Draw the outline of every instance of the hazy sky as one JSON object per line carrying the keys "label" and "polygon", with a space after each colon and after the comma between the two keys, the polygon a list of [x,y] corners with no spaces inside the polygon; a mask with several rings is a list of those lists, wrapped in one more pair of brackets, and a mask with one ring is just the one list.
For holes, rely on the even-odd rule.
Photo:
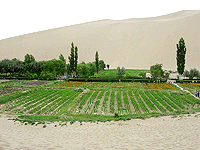
{"label": "hazy sky", "polygon": [[200,1],[198,0],[139,0],[0,0],[0,40],[11,37],[34,32],[55,28],[72,25],[80,23],[105,19],[111,19],[118,20],[130,18],[138,18],[153,17],[167,14],[183,10],[200,10]]}

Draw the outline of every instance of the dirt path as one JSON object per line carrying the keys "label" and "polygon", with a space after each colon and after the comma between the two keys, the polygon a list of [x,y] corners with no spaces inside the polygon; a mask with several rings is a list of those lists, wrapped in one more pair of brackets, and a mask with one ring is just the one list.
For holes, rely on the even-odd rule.
{"label": "dirt path", "polygon": [[184,89],[177,84],[175,83],[171,83],[173,84],[179,88],[181,88],[179,89],[188,93],[194,97],[199,100],[199,98],[198,98],[193,94],[189,91]]}
{"label": "dirt path", "polygon": [[102,109],[104,98],[107,91],[105,91],[100,101],[98,109],[98,115],[102,115],[102,110],[101,112]]}
{"label": "dirt path", "polygon": [[130,109],[132,114],[135,114],[135,110],[132,103],[128,93],[128,91],[125,92],[127,92],[128,102],[129,100]]}
{"label": "dirt path", "polygon": [[94,93],[96,91],[93,91],[93,92],[88,99],[82,109],[80,113],[80,114],[84,114],[85,112],[84,111],[87,106],[88,103],[90,99]]}
{"label": "dirt path", "polygon": [[93,109],[95,105],[95,103],[97,100],[98,95],[102,92],[100,90],[96,97],[92,103],[92,105],[89,111],[88,110],[88,114],[91,114]]}
{"label": "dirt path", "polygon": [[142,109],[141,108],[141,107],[134,94],[132,90],[132,92],[133,96],[139,108],[141,113],[143,114],[144,113]]}

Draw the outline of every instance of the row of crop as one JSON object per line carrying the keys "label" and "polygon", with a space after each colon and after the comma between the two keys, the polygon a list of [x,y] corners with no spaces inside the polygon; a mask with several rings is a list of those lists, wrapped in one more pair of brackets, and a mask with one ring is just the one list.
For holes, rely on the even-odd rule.
{"label": "row of crop", "polygon": [[98,94],[97,99],[95,103],[94,107],[92,111],[92,113],[97,113],[99,108],[100,101],[101,101],[103,96],[105,92],[105,90],[101,90],[103,91],[100,91],[99,96]]}
{"label": "row of crop", "polygon": [[131,102],[133,105],[133,107],[135,111],[135,113],[139,113],[137,114],[141,113],[139,106],[135,99],[132,91],[130,89],[128,92],[129,99],[130,97]]}
{"label": "row of crop", "polygon": [[121,95],[121,91],[117,91],[116,100],[117,100],[117,104],[118,112],[119,114],[123,114],[123,109]]}
{"label": "row of crop", "polygon": [[162,107],[152,94],[148,91],[144,91],[145,95],[147,95],[147,96],[158,109],[163,113],[167,112],[166,111],[166,109]]}
{"label": "row of crop", "polygon": [[134,90],[133,92],[135,96],[135,97],[139,104],[141,108],[144,113],[149,113],[149,111],[147,107],[146,107],[139,94],[137,90]]}
{"label": "row of crop", "polygon": [[34,113],[34,114],[39,115],[41,115],[48,110],[50,105],[58,99],[59,99],[60,95],[58,94],[50,98],[45,101],[39,106],[37,108],[35,112]]}
{"label": "row of crop", "polygon": [[163,94],[163,93],[156,91],[155,92],[156,94],[169,105],[176,110],[180,110],[180,108],[172,101],[164,95]]}
{"label": "row of crop", "polygon": [[52,105],[51,108],[45,113],[51,115],[56,115],[60,108],[70,99],[71,99],[72,96],[76,94],[75,91],[65,90],[63,90],[61,95],[61,99],[56,103],[56,101],[54,105],[52,103],[53,107]]}
{"label": "row of crop", "polygon": [[75,87],[80,86],[86,83],[84,82],[65,82],[61,83],[55,86],[56,87],[64,87],[62,86],[67,87]]}
{"label": "row of crop", "polygon": [[176,88],[172,85],[168,83],[169,84],[157,83],[143,83],[143,88],[146,89],[163,89],[176,90]]}
{"label": "row of crop", "polygon": [[48,95],[53,93],[55,91],[53,90],[44,91],[42,90],[36,90],[38,91],[34,91],[36,92],[32,94],[27,97],[25,97],[21,99],[20,99],[16,102],[20,102],[16,104],[15,107],[16,108],[11,107],[13,108],[10,108],[15,110],[12,112],[19,112],[19,110],[21,114],[22,113],[28,110],[32,107],[32,104],[36,103],[42,99],[44,97],[48,96]]}
{"label": "row of crop", "polygon": [[81,86],[81,87],[93,89],[96,88],[109,88],[112,83],[110,82],[87,82],[87,83]]}
{"label": "row of crop", "polygon": [[182,104],[187,106],[191,105],[195,105],[196,103],[199,104],[199,101],[188,93],[183,93],[185,94],[180,93],[180,94],[175,93],[171,93],[171,96],[176,99],[178,99],[181,104],[182,102]]}
{"label": "row of crop", "polygon": [[110,93],[110,91],[106,91],[104,98],[102,107],[101,111],[105,113],[103,114],[106,114],[108,109],[108,105],[107,107],[108,103],[108,101]]}
{"label": "row of crop", "polygon": [[110,102],[110,113],[114,113],[115,109],[114,105],[115,107],[115,93],[114,89],[111,93]]}
{"label": "row of crop", "polygon": [[83,107],[86,103],[86,102],[89,98],[93,92],[94,91],[89,91],[89,92],[85,94],[80,98],[79,111],[80,112],[83,108]]}
{"label": "row of crop", "polygon": [[58,111],[57,109],[57,113],[55,110],[53,114],[56,114],[54,115],[59,116],[66,113],[67,115],[68,113],[68,111],[72,104],[74,104],[74,102],[73,102],[80,93],[80,92],[71,91],[72,93],[73,94],[69,97],[67,97],[66,96],[65,101],[61,106],[61,108],[60,106]]}
{"label": "row of crop", "polygon": [[169,103],[167,103],[153,91],[150,91],[150,92],[155,98],[157,100],[169,111],[172,112],[173,110],[170,105],[167,104]]}
{"label": "row of crop", "polygon": [[185,83],[181,84],[181,86],[191,88],[195,88],[200,87],[200,84],[198,83]]}
{"label": "row of crop", "polygon": [[[74,91],[66,90],[41,90],[40,93],[36,92],[36,93],[31,95],[25,100],[23,105],[20,107],[23,107],[20,112],[21,113],[29,112],[31,114],[36,114],[38,115],[45,114],[49,115],[50,114],[60,107],[61,105],[67,101],[67,98],[72,97],[70,96],[74,95]],[[38,95],[38,96],[36,95],[37,93]]]}
{"label": "row of crop", "polygon": [[[163,91],[153,90],[104,90],[91,90],[87,93],[83,93],[68,89],[53,89],[47,90],[43,89],[39,89],[29,93],[16,99],[15,101],[11,102],[7,105],[7,109],[11,110],[13,112],[27,113],[31,114],[42,115],[61,115],[75,112],[75,108],[79,109],[78,113],[98,113],[100,104],[102,105],[101,110],[106,114],[114,114],[115,112],[121,114],[141,113],[157,112],[161,112],[163,113],[168,112],[172,112],[178,110],[185,110],[185,106],[191,107],[196,104],[200,104],[199,100],[184,92],[173,91],[169,91],[161,90]],[[110,98],[110,104],[107,103]],[[110,112],[107,112],[109,106]],[[132,111],[132,105],[134,110]]]}
{"label": "row of crop", "polygon": [[147,83],[131,82],[75,82],[71,81],[69,82],[65,82],[61,83],[58,85],[55,86],[58,87],[62,86],[69,87],[75,87],[79,86],[85,88],[93,89],[98,88],[107,88],[105,89],[112,88],[133,88],[142,89],[140,88],[149,89],[165,89],[174,90],[176,89],[173,85],[168,83],[169,84],[159,83]]}
{"label": "row of crop", "polygon": [[185,107],[184,105],[186,105],[188,104],[186,103],[185,102],[183,106],[183,102],[184,101],[181,101],[183,97],[179,94],[174,94],[177,96],[173,97],[173,93],[170,93],[162,91],[162,94],[168,98],[173,102],[179,107],[182,109],[185,109]]}
{"label": "row of crop", "polygon": [[7,109],[13,110],[14,109],[20,106],[25,103],[25,100],[27,100],[31,98],[32,96],[32,95],[36,95],[37,97],[38,93],[39,95],[41,91],[35,91],[35,93],[34,94],[31,92],[26,93],[24,94],[20,97],[19,97],[13,101],[6,104],[7,105]]}
{"label": "row of crop", "polygon": [[27,107],[26,107],[29,112],[29,114],[34,114],[42,108],[47,104],[53,100],[56,95],[58,95],[58,93],[56,90],[55,92],[51,94],[46,97],[43,98],[32,105],[31,105]]}
{"label": "row of crop", "polygon": [[96,97],[99,92],[99,90],[96,90],[90,98],[84,111],[86,114],[88,113]]}
{"label": "row of crop", "polygon": [[149,97],[146,96],[146,94],[144,94],[144,91],[139,91],[139,93],[144,101],[152,111],[157,111],[157,110],[154,104],[153,104],[149,98]]}
{"label": "row of crop", "polygon": [[132,113],[130,107],[129,101],[128,98],[127,91],[123,91],[123,94],[124,106],[127,114],[131,114]]}

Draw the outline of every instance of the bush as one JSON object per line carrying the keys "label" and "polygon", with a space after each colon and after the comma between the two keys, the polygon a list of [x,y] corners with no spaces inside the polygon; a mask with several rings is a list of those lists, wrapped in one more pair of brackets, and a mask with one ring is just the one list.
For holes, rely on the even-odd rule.
{"label": "bush", "polygon": [[119,116],[118,113],[115,113],[114,116],[116,118],[120,117]]}

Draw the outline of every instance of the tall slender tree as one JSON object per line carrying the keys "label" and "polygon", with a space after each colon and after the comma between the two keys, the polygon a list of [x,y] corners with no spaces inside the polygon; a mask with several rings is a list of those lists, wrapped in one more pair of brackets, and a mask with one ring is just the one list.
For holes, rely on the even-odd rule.
{"label": "tall slender tree", "polygon": [[78,57],[78,49],[76,45],[75,48],[75,52],[74,65],[74,71],[76,72],[77,71]]}
{"label": "tall slender tree", "polygon": [[177,62],[177,69],[178,73],[182,75],[184,71],[185,67],[185,62],[186,48],[185,43],[183,38],[181,37],[180,41],[179,39],[179,44],[177,44],[177,58],[176,56]]}
{"label": "tall slender tree", "polygon": [[72,41],[71,46],[71,53],[69,57],[68,56],[69,62],[69,68],[70,72],[73,72],[74,70],[74,45]]}
{"label": "tall slender tree", "polygon": [[99,68],[99,58],[98,51],[96,51],[95,57],[95,61],[97,74],[98,74]]}

